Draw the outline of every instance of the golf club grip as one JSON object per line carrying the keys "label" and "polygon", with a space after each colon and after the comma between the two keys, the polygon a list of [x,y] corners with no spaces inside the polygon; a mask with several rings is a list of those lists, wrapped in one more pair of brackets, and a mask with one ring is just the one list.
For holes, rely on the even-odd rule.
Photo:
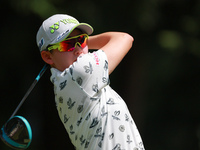
{"label": "golf club grip", "polygon": [[30,87],[26,93],[17,107],[13,113],[10,118],[12,118],[14,115],[15,117],[15,115],[26,99],[37,83],[48,67],[48,66],[46,63],[38,75],[35,79],[33,83],[32,83]]}

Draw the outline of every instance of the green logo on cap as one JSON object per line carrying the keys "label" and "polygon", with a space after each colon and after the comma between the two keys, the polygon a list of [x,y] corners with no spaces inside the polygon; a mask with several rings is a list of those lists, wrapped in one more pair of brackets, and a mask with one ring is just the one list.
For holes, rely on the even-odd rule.
{"label": "green logo on cap", "polygon": [[75,19],[67,18],[69,19],[63,19],[55,23],[53,24],[55,25],[50,26],[51,30],[50,31],[52,34],[56,31],[54,30],[58,30],[60,26],[60,22],[66,25],[69,24],[78,24],[79,22]]}
{"label": "green logo on cap", "polygon": [[59,22],[56,22],[55,24],[50,27],[51,28],[52,28],[50,32],[53,34],[55,31],[55,30],[59,29]]}

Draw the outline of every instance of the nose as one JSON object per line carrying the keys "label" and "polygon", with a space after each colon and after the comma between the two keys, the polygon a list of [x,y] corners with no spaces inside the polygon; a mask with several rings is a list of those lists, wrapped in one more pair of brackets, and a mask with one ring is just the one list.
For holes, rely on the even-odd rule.
{"label": "nose", "polygon": [[75,55],[81,55],[79,54],[83,53],[83,48],[81,46],[77,45],[76,45],[74,52],[75,52]]}

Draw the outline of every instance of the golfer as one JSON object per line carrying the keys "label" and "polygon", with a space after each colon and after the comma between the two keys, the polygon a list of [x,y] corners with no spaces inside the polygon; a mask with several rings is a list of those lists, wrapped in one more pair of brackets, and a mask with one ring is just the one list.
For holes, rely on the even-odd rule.
{"label": "golfer", "polygon": [[[143,143],[137,128],[127,107],[124,101],[110,86],[109,76],[121,61],[130,49],[132,45],[133,39],[129,34],[118,32],[108,32],[92,36],[88,36],[93,33],[93,29],[89,24],[83,23],[79,23],[78,20],[71,16],[62,14],[57,14],[50,17],[43,22],[37,33],[37,43],[43,60],[51,66],[51,81],[54,85],[55,101],[59,116],[76,150],[144,150]],[[88,50],[96,50],[90,52]]]}

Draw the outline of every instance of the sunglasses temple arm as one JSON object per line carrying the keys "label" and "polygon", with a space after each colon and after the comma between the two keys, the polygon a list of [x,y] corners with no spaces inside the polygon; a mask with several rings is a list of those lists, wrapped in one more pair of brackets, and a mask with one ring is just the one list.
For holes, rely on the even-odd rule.
{"label": "sunglasses temple arm", "polygon": [[35,79],[34,81],[26,93],[17,107],[11,116],[10,119],[15,116],[15,115],[26,99],[37,83],[44,73],[48,67],[48,66],[46,63],[38,75]]}

